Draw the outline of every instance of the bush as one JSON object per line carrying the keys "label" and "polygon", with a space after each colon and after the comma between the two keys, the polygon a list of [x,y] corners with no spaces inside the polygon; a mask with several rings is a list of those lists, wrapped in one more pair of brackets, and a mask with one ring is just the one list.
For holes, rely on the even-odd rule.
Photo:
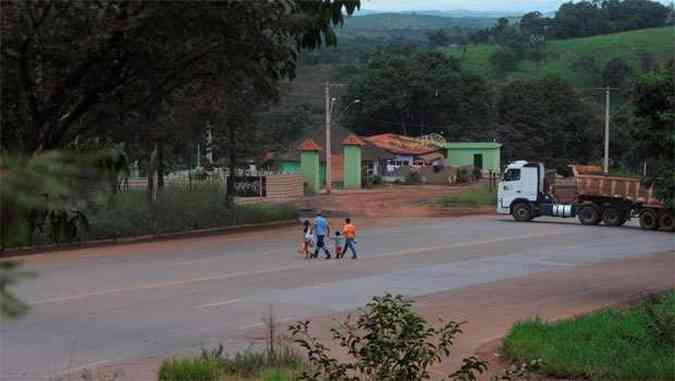
{"label": "bush", "polygon": [[465,184],[471,182],[471,177],[469,173],[469,171],[464,168],[458,168],[457,171],[456,183],[461,184]]}
{"label": "bush", "polygon": [[[463,323],[449,322],[439,329],[429,327],[426,321],[415,313],[410,302],[401,296],[393,296],[388,294],[383,297],[375,297],[354,321],[350,316],[339,327],[331,330],[333,340],[349,355],[350,361],[344,362],[330,356],[328,349],[309,333],[309,321],[301,322],[289,327],[295,342],[307,352],[308,360],[315,371],[303,373],[301,379],[310,381],[327,380],[335,381],[358,380],[359,374],[370,380],[397,380],[416,381],[430,378],[429,369],[449,355],[456,336],[462,332],[461,327]],[[486,364],[474,357],[463,359],[463,366],[456,372],[450,375],[450,379],[473,380],[487,368]]]}
{"label": "bush", "polygon": [[477,167],[473,167],[472,174],[474,180],[478,180],[482,178],[482,171],[481,169]]}
{"label": "bush", "polygon": [[412,185],[416,184],[420,184],[422,182],[421,177],[421,175],[416,171],[412,170],[406,175],[405,180],[405,184]]}
{"label": "bush", "polygon": [[219,381],[224,374],[221,364],[214,360],[202,358],[196,358],[180,359],[172,358],[162,362],[159,372],[158,381]]}
{"label": "bush", "polygon": [[383,180],[381,176],[377,176],[370,176],[368,179],[368,184],[371,185],[379,185],[383,184]]}

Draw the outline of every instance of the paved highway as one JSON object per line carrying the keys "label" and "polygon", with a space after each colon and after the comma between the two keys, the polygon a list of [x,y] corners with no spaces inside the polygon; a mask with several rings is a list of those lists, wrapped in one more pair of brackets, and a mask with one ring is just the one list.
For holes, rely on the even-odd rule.
{"label": "paved highway", "polygon": [[545,219],[531,223],[516,223],[507,218],[488,216],[456,218],[401,219],[363,227],[358,242],[359,260],[306,261],[296,254],[300,227],[230,235],[110,247],[31,256],[24,258],[27,267],[40,273],[38,278],[21,284],[17,290],[20,297],[33,305],[30,314],[19,321],[3,321],[0,327],[0,379],[9,381],[46,379],[57,376],[66,370],[114,363],[146,355],[167,355],[221,342],[231,349],[245,348],[251,340],[245,333],[262,325],[261,321],[272,307],[277,320],[282,321],[325,315],[362,306],[370,297],[388,292],[416,296],[520,277],[542,272],[665,252],[674,249],[673,234],[643,231],[631,225],[621,228],[591,227]]}

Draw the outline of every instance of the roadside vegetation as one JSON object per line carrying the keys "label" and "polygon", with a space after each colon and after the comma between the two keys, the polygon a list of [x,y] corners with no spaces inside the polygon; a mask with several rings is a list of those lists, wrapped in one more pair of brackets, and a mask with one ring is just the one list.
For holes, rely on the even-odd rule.
{"label": "roadside vegetation", "polygon": [[216,185],[211,185],[190,190],[168,187],[160,193],[155,203],[147,203],[147,194],[143,191],[130,191],[116,194],[102,207],[92,210],[90,220],[91,230],[88,234],[88,238],[96,239],[115,238],[151,234],[177,232],[208,228],[260,223],[296,218],[296,209],[288,206],[252,205],[228,205],[223,187]]}
{"label": "roadside vegetation", "polygon": [[482,185],[479,187],[468,187],[462,190],[461,192],[448,195],[438,200],[437,204],[443,207],[469,207],[492,206],[496,205],[496,189],[491,189],[486,185]]}
{"label": "roadside vegetation", "polygon": [[270,222],[294,219],[297,215],[297,210],[291,206],[253,205],[229,205],[223,187],[215,184],[189,190],[177,187],[165,187],[154,202],[148,202],[148,194],[142,190],[134,190],[108,195],[78,212],[79,222],[71,229],[66,229],[60,224],[53,224],[48,217],[28,235],[7,236],[5,244],[6,248],[54,243],[123,238],[164,233],[185,232],[193,230]]}
{"label": "roadside vegetation", "polygon": [[661,380],[672,379],[675,372],[675,290],[659,297],[651,297],[636,307],[627,310],[609,309],[595,312],[579,318],[557,322],[546,322],[538,318],[518,323],[511,329],[503,344],[503,351],[510,361],[519,362],[541,360],[541,372],[548,376],[564,378],[602,380]]}

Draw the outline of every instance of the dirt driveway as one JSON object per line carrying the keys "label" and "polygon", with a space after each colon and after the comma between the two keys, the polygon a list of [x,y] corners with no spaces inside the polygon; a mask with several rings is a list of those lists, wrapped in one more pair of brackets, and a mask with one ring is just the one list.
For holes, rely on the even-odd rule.
{"label": "dirt driveway", "polygon": [[480,184],[466,185],[447,186],[435,185],[393,185],[380,188],[354,191],[335,191],[329,195],[320,195],[306,198],[293,204],[305,210],[312,211],[324,210],[329,215],[339,217],[344,215],[373,218],[386,217],[437,217],[458,216],[474,214],[494,214],[494,207],[470,208],[442,208],[431,204],[434,200],[447,195],[475,189],[481,186]]}

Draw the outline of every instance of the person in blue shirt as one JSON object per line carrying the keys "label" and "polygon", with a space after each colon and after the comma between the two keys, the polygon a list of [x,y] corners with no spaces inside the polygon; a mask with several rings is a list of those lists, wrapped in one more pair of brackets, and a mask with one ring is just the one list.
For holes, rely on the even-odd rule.
{"label": "person in blue shirt", "polygon": [[331,258],[330,252],[326,246],[325,238],[330,235],[330,228],[327,221],[323,216],[322,213],[318,213],[318,214],[314,221],[314,230],[316,237],[316,244],[315,251],[313,257],[317,258],[321,249],[325,252],[326,256],[326,260]]}

